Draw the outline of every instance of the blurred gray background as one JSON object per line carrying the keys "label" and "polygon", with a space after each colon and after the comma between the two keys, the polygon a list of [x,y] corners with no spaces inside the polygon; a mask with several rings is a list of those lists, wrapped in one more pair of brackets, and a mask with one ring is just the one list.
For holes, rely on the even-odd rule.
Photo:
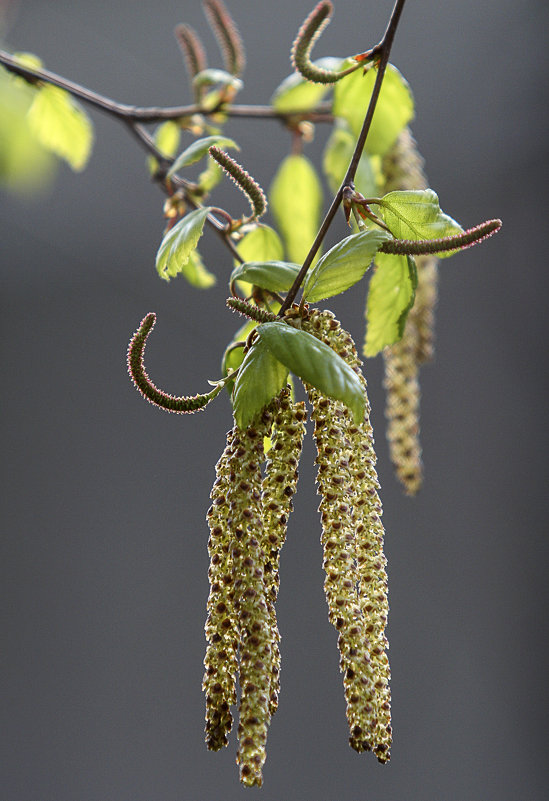
{"label": "blurred gray background", "polygon": [[[547,220],[547,5],[542,1],[408,0],[391,57],[414,89],[418,112],[413,128],[443,208],[466,226],[497,215],[505,220],[502,234],[442,264],[435,364],[424,369],[422,421],[426,483],[418,499],[404,498],[391,474],[384,434],[381,360],[367,363],[387,533],[391,612],[389,630],[395,735],[392,760],[386,768],[349,750],[335,632],[328,623],[323,591],[313,445],[307,439],[293,518],[282,558],[279,614],[283,655],[281,706],[271,725],[261,799],[331,801],[536,801],[547,798],[547,659],[546,414],[547,271],[541,248]],[[3,477],[1,798],[7,801],[205,801],[251,797],[238,783],[234,739],[224,753],[210,754],[203,744],[202,666],[208,558],[205,516],[216,463],[232,420],[226,398],[194,418],[165,415],[140,399],[126,376],[125,355],[128,339],[146,312],[155,311],[159,318],[147,352],[152,379],[173,393],[200,393],[219,374],[219,356],[239,322],[224,306],[229,259],[216,237],[208,233],[200,250],[220,281],[209,293],[191,289],[181,278],[166,285],[154,272],[154,256],[161,237],[163,196],[149,181],[143,154],[120,124],[93,112],[97,142],[88,169],[78,176],[62,165],[53,190],[30,203],[1,193]],[[190,99],[172,27],[185,20],[202,34],[214,66],[221,62],[199,4],[161,0],[151,3],[22,0],[10,6],[5,46],[39,53],[48,68],[118,100],[138,104],[176,104]],[[255,3],[232,0],[231,7],[249,50],[242,102],[265,102],[290,69],[289,46],[312,0]],[[336,0],[335,16],[314,55],[349,55],[374,45],[384,30],[393,3]],[[233,121],[225,128],[242,145],[241,161],[266,187],[291,137],[276,123]],[[363,338],[364,287],[329,304],[359,341]],[[213,197],[237,216],[244,207],[240,194],[227,185]],[[318,160],[327,133],[320,125],[307,154]],[[331,241],[345,230],[339,221]]]}

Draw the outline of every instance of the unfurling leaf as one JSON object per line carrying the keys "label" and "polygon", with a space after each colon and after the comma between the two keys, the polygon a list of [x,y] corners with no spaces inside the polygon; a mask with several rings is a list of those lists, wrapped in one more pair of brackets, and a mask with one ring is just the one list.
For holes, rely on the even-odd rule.
{"label": "unfurling leaf", "polygon": [[[317,107],[320,102],[330,89],[329,85],[308,82],[300,73],[291,73],[276,89],[271,99],[271,103],[277,111],[285,113],[311,110]],[[342,58],[325,57],[312,62],[316,68],[329,71],[337,71],[343,62]]]}
{"label": "unfurling leaf", "polygon": [[[382,198],[383,204],[379,206],[379,214],[397,239],[413,240],[432,239],[438,239],[462,233],[463,229],[454,219],[441,211],[437,194],[431,189],[423,190],[395,191],[388,193]],[[453,255],[449,253],[440,253],[441,257]]]}
{"label": "unfurling leaf", "polygon": [[74,171],[84,170],[90,155],[93,141],[93,129],[90,119],[80,106],[72,98],[68,92],[53,85],[45,85],[38,90],[28,113],[29,125],[43,146],[66,161]]}
{"label": "unfurling leaf", "polygon": [[367,329],[364,353],[369,357],[374,356],[386,346],[394,343],[400,339],[403,333],[407,315],[413,305],[417,283],[417,276],[414,259],[410,257],[390,255],[379,252],[375,258],[376,267],[370,282],[367,304]]}
{"label": "unfurling leaf", "polygon": [[269,198],[273,214],[284,239],[289,260],[301,264],[304,260],[316,235],[319,225],[322,200],[322,188],[316,172],[311,162],[303,155],[290,155],[283,160],[276,174],[270,189]]}
{"label": "unfurling leaf", "polygon": [[351,411],[356,422],[362,421],[365,407],[365,398],[359,377],[347,363],[332,349],[314,336],[291,326],[284,322],[274,322],[260,325],[257,330],[260,340],[264,342],[273,356],[306,383],[314,387],[327,396],[343,402]]}
{"label": "unfurling leaf", "polygon": [[311,302],[316,302],[340,293],[348,289],[360,280],[368,268],[374,256],[383,242],[391,238],[389,233],[381,229],[372,229],[346,237],[329,250],[318,262],[316,266],[310,271],[304,287],[304,298]]}
{"label": "unfurling leaf", "polygon": [[237,280],[245,281],[258,287],[276,292],[286,292],[291,288],[300,269],[299,265],[281,261],[270,261],[262,262],[254,261],[252,262],[246,262],[236,267],[231,274],[230,281],[231,284]]}
{"label": "unfurling leaf", "polygon": [[178,156],[169,170],[168,175],[172,175],[184,167],[191,165],[199,161],[207,155],[211,146],[216,145],[223,148],[233,148],[240,151],[239,146],[231,139],[227,137],[219,135],[215,135],[206,137],[196,140],[190,145]]}
{"label": "unfurling leaf", "polygon": [[[407,126],[414,114],[414,102],[409,85],[397,69],[389,63],[386,71],[370,129],[365,146],[366,151],[371,154],[383,155],[393,145],[401,131]],[[333,112],[335,116],[344,118],[348,122],[355,139],[359,135],[376,78],[376,69],[371,69],[365,75],[359,71],[345,77],[335,85]]]}
{"label": "unfurling leaf", "polygon": [[245,429],[262,409],[276,396],[286,383],[288,368],[279,362],[265,343],[260,339],[253,344],[243,360],[234,386],[233,399],[234,414],[237,424],[241,429]]}
{"label": "unfurling leaf", "polygon": [[206,219],[211,207],[205,207],[191,212],[184,217],[164,236],[156,256],[156,268],[161,278],[168,280],[183,272],[201,236]]}

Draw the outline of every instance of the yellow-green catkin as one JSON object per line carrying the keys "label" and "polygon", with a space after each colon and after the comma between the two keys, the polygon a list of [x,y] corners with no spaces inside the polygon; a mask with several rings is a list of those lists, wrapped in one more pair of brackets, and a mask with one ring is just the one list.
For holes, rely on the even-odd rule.
{"label": "yellow-green catkin", "polygon": [[230,462],[233,450],[234,430],[227,433],[227,445],[216,466],[216,479],[210,495],[212,503],[207,515],[210,534],[208,545],[210,560],[209,574],[210,590],[207,606],[207,618],[205,628],[207,642],[203,687],[206,697],[206,722],[205,729],[206,743],[209,749],[218,750],[227,744],[232,724],[231,706],[236,703],[236,684],[238,673],[238,645],[239,637],[235,612],[230,544],[231,537],[227,526],[228,504],[227,496],[230,485]]}
{"label": "yellow-green catkin", "polygon": [[[333,527],[339,523],[345,528],[346,551],[352,558],[347,575],[347,590],[351,592],[351,583],[356,582],[359,612],[352,610],[353,621],[347,628],[352,636],[359,629],[362,642],[366,644],[367,682],[362,688],[349,688],[348,701],[355,702],[358,694],[362,720],[358,725],[362,732],[351,729],[350,744],[357,750],[372,749],[381,762],[389,761],[391,741],[390,673],[385,632],[388,614],[386,559],[383,551],[384,531],[381,520],[382,508],[378,493],[379,484],[375,467],[376,459],[365,381],[355,343],[330,312],[319,312],[314,310],[304,328],[329,345],[355,370],[363,386],[366,397],[365,417],[357,426],[346,406],[327,399],[320,401],[313,396],[319,468],[319,486],[323,499],[321,506],[325,547],[333,538]],[[347,484],[346,502],[332,501],[334,493],[323,474],[333,475],[334,468]],[[339,633],[343,665],[346,654],[355,657],[356,643],[348,641],[348,633],[345,629]],[[327,422],[326,409],[330,411],[331,421]],[[336,626],[341,621],[336,616]]]}
{"label": "yellow-green catkin", "polygon": [[239,714],[238,737],[239,745],[237,759],[240,769],[241,782],[249,786],[262,785],[262,768],[266,758],[267,731],[270,720],[270,692],[272,677],[272,652],[279,633],[273,630],[274,618],[271,610],[264,576],[265,554],[261,546],[262,537],[261,470],[264,454],[263,438],[270,433],[272,415],[265,410],[260,421],[244,430],[234,429],[230,467],[230,485],[227,493],[228,507],[228,527],[231,537],[230,547],[235,605],[238,622],[240,645],[240,680],[241,696]]}
{"label": "yellow-green catkin", "polygon": [[[271,442],[262,485],[263,527],[263,549],[265,554],[264,578],[273,616],[279,588],[279,564],[280,552],[285,540],[288,518],[292,508],[292,498],[295,492],[298,478],[298,466],[305,429],[306,412],[304,403],[292,403],[289,389],[284,389],[271,407],[274,415],[271,436]],[[279,637],[273,645],[272,666],[272,678],[270,694],[270,711],[272,715],[277,710],[280,681],[280,660]],[[278,633],[278,629],[275,616],[273,623],[273,630]]]}
{"label": "yellow-green catkin", "polygon": [[[418,377],[420,364],[431,359],[433,355],[434,311],[437,295],[438,259],[434,255],[416,257],[418,281],[414,306],[408,316],[402,340],[384,349],[385,374],[387,433],[391,458],[397,475],[408,495],[415,495],[421,486],[423,477],[419,436],[419,415],[420,393]],[[398,138],[395,144],[383,160],[382,171],[385,178],[384,191],[423,189],[428,186],[423,169],[423,162],[409,129],[405,129]]]}

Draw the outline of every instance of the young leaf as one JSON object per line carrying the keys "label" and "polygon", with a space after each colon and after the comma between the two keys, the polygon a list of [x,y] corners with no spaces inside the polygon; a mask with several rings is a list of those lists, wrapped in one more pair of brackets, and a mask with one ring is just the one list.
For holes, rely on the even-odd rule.
{"label": "young leaf", "polygon": [[197,162],[208,155],[209,148],[214,145],[224,148],[233,148],[240,151],[239,146],[231,139],[227,137],[219,135],[215,135],[196,140],[190,145],[178,156],[168,172],[168,176],[177,172],[182,168],[193,164]]}
{"label": "young leaf", "polygon": [[[330,89],[330,85],[324,84],[315,84],[308,81],[299,73],[295,72],[288,76],[278,87],[271,98],[271,102],[275,110],[285,113],[300,111],[308,111],[317,107],[320,102]],[[332,57],[325,57],[312,62],[316,67],[330,71],[338,71],[344,59]]]}
{"label": "young leaf", "polygon": [[215,284],[217,279],[215,275],[208,271],[203,262],[200,253],[196,249],[189,254],[188,261],[182,267],[180,272],[189,283],[196,288],[205,289],[209,288]]}
{"label": "young leaf", "polygon": [[[172,157],[177,150],[180,139],[181,129],[177,122],[171,120],[167,120],[158,127],[154,134],[154,142],[159,151],[167,157]],[[158,164],[157,159],[153,157],[149,157],[148,162],[149,169],[152,175],[156,171]]]}
{"label": "young leaf", "polygon": [[295,328],[282,321],[260,325],[257,330],[260,340],[264,342],[274,357],[305,382],[315,387],[326,396],[339,400],[349,407],[356,422],[360,422],[363,418],[365,406],[365,397],[359,378],[353,370],[335,351],[311,334]]}
{"label": "young leaf", "polygon": [[156,256],[156,268],[161,278],[167,280],[184,271],[192,252],[196,247],[202,233],[206,218],[210,210],[210,206],[192,211],[184,217],[164,236]]}
{"label": "young leaf", "polygon": [[361,279],[369,266],[374,256],[383,242],[391,238],[389,233],[381,229],[370,229],[347,237],[339,242],[326,253],[309,273],[304,288],[304,298],[313,303],[340,293],[348,289]]}
{"label": "young leaf", "polygon": [[240,256],[246,261],[267,261],[271,260],[278,261],[283,259],[284,255],[284,251],[282,243],[276,231],[268,226],[259,224],[246,234],[241,241],[237,245]]}
{"label": "young leaf", "polygon": [[375,258],[375,269],[370,282],[366,311],[367,329],[364,352],[366,356],[373,357],[385,347],[398,341],[402,336],[408,312],[413,306],[417,281],[417,275],[414,261],[411,257],[390,255],[379,252]]}
{"label": "young leaf", "polygon": [[288,369],[276,359],[265,343],[260,339],[254,343],[244,358],[235,382],[233,397],[233,404],[235,419],[238,426],[242,429],[246,428],[260,411],[276,396],[286,383]]}
{"label": "young leaf", "polygon": [[319,225],[322,200],[322,187],[312,163],[303,155],[290,155],[283,160],[276,174],[270,189],[269,197],[272,211],[286,244],[286,249],[289,260],[301,264],[305,258],[316,235]]}
{"label": "young leaf", "polygon": [[28,113],[29,125],[41,143],[49,150],[65,160],[75,172],[84,170],[90,154],[93,140],[93,130],[91,122],[81,107],[75,102],[67,91],[51,85],[45,85],[37,91]]}
{"label": "young leaf", "polygon": [[198,186],[203,193],[207,194],[221,182],[223,178],[223,169],[209,156],[208,156],[206,169],[199,174],[197,181]]}
{"label": "young leaf", "polygon": [[[398,70],[389,63],[386,71],[372,123],[365,146],[368,153],[381,155],[385,154],[394,143],[400,133],[412,119],[414,112],[414,105],[410,87]],[[359,135],[375,81],[377,72],[371,68],[364,76],[361,70],[345,77],[335,85],[333,112],[335,116],[344,118],[348,123],[355,138]]]}
{"label": "young leaf", "polygon": [[[434,191],[430,189],[424,190],[394,191],[387,194],[382,198],[384,205],[378,206],[379,214],[388,226],[395,237],[399,239],[417,240],[424,239],[436,239],[462,233],[463,229],[455,220],[441,211],[438,197]],[[445,254],[441,253],[439,257],[450,256],[451,252]]]}
{"label": "young leaf", "polygon": [[242,88],[243,84],[241,80],[237,78],[233,75],[221,69],[207,68],[196,75],[193,80],[193,85],[196,87],[219,85],[223,87],[229,87],[236,91]]}
{"label": "young leaf", "polygon": [[[323,170],[331,190],[334,194],[338,190],[349,166],[356,142],[355,138],[343,121],[338,120],[326,145],[323,156]],[[357,190],[367,197],[371,197],[377,194],[377,183],[371,159],[367,152],[363,152],[359,162],[354,182]]]}
{"label": "young leaf", "polygon": [[233,271],[230,278],[230,283],[236,280],[241,280],[257,286],[261,288],[277,292],[284,292],[290,289],[300,269],[299,265],[281,261],[270,261],[262,262],[255,261],[251,262],[246,262],[237,266]]}

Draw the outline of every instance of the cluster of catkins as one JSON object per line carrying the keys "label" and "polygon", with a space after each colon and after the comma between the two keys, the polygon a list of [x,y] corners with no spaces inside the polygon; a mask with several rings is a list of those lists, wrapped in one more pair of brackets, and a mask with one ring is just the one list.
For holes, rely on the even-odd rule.
{"label": "cluster of catkins", "polygon": [[[207,646],[203,687],[206,695],[206,743],[214,751],[226,745],[232,724],[231,707],[236,703],[238,682],[240,689],[237,760],[244,785],[261,785],[266,752],[267,729],[278,702],[280,664],[279,637],[274,607],[279,587],[279,559],[297,480],[297,469],[305,427],[306,411],[303,403],[293,403],[287,387],[245,431],[235,427],[228,433],[226,449],[218,461],[209,512],[210,591],[206,627]],[[308,387],[316,443],[326,591],[330,619],[338,634],[351,746],[358,751],[373,750],[381,762],[389,760],[391,740],[389,670],[385,632],[388,610],[381,512],[368,404],[364,418],[357,426],[346,406]],[[330,312],[314,310],[302,322],[303,329],[327,343],[354,369],[367,391],[354,342]]]}

